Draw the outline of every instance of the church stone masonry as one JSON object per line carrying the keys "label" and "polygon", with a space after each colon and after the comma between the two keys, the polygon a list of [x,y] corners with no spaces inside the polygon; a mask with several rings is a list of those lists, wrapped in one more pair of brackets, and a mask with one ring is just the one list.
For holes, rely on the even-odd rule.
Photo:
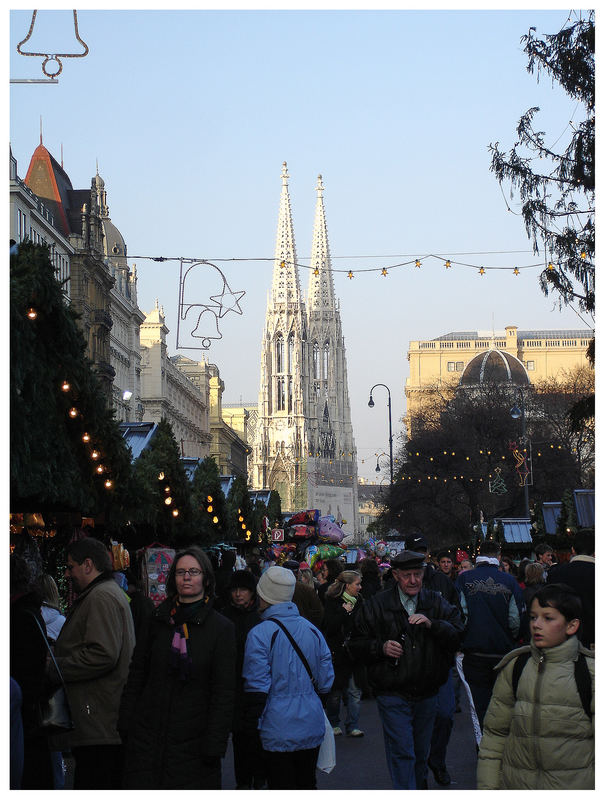
{"label": "church stone masonry", "polygon": [[323,181],[319,175],[307,303],[301,293],[289,191],[287,166],[284,161],[281,178],[282,186],[278,220],[272,288],[268,301],[261,356],[261,376],[256,433],[252,457],[251,481],[254,489],[276,489],[280,495],[284,512],[318,507],[322,514],[332,514],[350,533],[355,530],[357,502],[357,466],[349,403],[345,349],[338,304],[335,298],[323,197]]}

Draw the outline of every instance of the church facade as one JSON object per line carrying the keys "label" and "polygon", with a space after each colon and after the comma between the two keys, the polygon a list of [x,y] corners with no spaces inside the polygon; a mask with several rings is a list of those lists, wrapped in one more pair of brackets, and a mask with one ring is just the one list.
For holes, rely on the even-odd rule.
{"label": "church facade", "polygon": [[319,175],[307,296],[305,301],[301,288],[288,183],[287,165],[284,161],[281,178],[282,182],[271,293],[268,300],[262,343],[258,416],[249,473],[252,488],[278,490],[284,512],[318,507],[322,514],[331,514],[351,532],[355,530],[357,507],[357,473],[356,452],[351,421],[345,347],[338,302],[335,296],[323,196],[324,186]]}

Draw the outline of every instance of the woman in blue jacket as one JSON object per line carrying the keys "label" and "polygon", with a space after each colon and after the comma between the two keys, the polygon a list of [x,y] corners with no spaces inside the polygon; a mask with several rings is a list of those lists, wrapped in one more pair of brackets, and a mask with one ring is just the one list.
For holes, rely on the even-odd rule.
{"label": "woman in blue jacket", "polygon": [[[323,636],[315,626],[299,614],[297,607],[291,602],[296,578],[290,570],[280,567],[270,567],[261,577],[257,586],[262,621],[249,631],[246,643],[243,672],[245,695],[245,720],[248,725],[259,728],[269,789],[316,789],[315,771],[319,749],[325,733],[325,718],[321,699],[317,694],[326,695],[330,691],[334,677],[330,651]],[[305,657],[315,681],[315,687],[306,668],[287,636],[276,621],[285,626]]]}

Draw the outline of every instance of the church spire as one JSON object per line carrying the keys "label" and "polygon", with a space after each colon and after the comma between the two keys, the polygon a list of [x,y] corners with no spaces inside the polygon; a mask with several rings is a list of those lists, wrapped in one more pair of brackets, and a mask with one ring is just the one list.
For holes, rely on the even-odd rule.
{"label": "church spire", "polygon": [[317,197],[311,254],[311,260],[308,293],[308,308],[309,312],[325,309],[334,309],[334,291],[333,280],[323,197],[324,188],[322,176],[319,175],[316,189]]}
{"label": "church spire", "polygon": [[300,303],[300,287],[290,200],[288,188],[288,177],[287,164],[284,160],[281,174],[282,184],[276,240],[272,292],[272,303]]}

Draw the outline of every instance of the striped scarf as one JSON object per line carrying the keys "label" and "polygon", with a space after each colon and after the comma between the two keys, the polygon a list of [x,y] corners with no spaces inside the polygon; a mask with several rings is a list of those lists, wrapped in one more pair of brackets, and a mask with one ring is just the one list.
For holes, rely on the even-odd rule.
{"label": "striped scarf", "polygon": [[172,639],[169,656],[169,667],[176,673],[181,681],[185,681],[190,677],[192,665],[192,661],[188,648],[189,633],[187,623],[183,621],[180,625],[176,623],[174,617],[180,606],[177,599],[174,605],[170,612],[170,624],[176,628]]}

